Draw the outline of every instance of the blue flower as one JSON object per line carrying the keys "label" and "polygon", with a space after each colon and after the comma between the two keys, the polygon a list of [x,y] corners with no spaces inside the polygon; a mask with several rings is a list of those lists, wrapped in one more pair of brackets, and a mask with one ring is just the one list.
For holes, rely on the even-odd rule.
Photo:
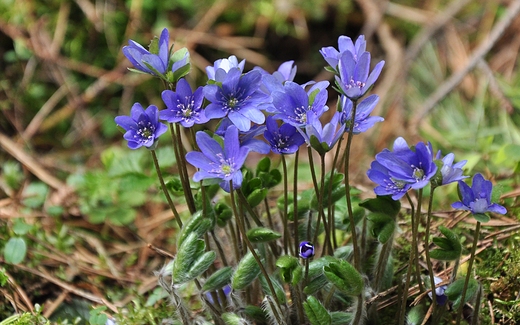
{"label": "blue flower", "polygon": [[364,52],[356,59],[351,51],[346,51],[341,54],[338,66],[339,74],[335,76],[338,87],[341,92],[352,100],[356,100],[362,97],[372,86],[380,75],[385,62],[383,60],[377,64],[369,76],[371,57],[369,52]]}
{"label": "blue flower", "polygon": [[357,62],[358,58],[366,51],[366,42],[364,36],[360,35],[354,44],[351,38],[343,35],[338,38],[338,45],[339,51],[332,47],[323,47],[320,51],[323,57],[333,70],[337,71],[338,63],[342,54],[343,53],[349,51],[352,55],[353,59]]}
{"label": "blue flower", "polygon": [[316,150],[321,155],[322,155],[331,150],[338,140],[343,136],[346,124],[340,123],[341,112],[336,112],[333,116],[330,122],[323,127],[318,117],[314,115],[310,116],[310,120],[306,126],[306,140],[310,146]]}
{"label": "blue flower", "polygon": [[[259,67],[254,68],[255,71],[259,71],[262,75],[262,84],[261,88],[264,93],[270,94],[275,91],[283,91],[283,85],[288,81],[293,81],[296,74],[297,68],[294,64],[293,60],[282,63],[277,70],[271,74]],[[271,103],[265,107],[268,112],[275,112],[275,111]]]}
{"label": "blue flower", "polygon": [[206,108],[206,116],[211,119],[217,118],[228,117],[237,128],[242,131],[248,131],[251,126],[251,122],[261,124],[265,122],[265,117],[263,113],[259,108],[263,103],[270,101],[270,97],[259,90],[261,79],[261,74],[257,71],[250,71],[242,76],[239,68],[232,68],[226,75],[222,82],[222,86],[215,84],[206,85],[203,89],[203,93],[206,99],[211,102]]}
{"label": "blue flower", "polygon": [[[442,166],[440,169],[440,173],[442,178],[440,182],[439,181],[440,185],[444,185],[464,179],[470,176],[464,176],[463,173],[462,167],[466,164],[466,160],[461,161],[453,165],[455,155],[452,153],[450,153],[443,158],[442,159]],[[439,161],[441,152],[439,150],[435,159]]]}
{"label": "blue flower", "polygon": [[401,137],[395,140],[392,152],[387,149],[376,155],[376,161],[388,170],[388,175],[395,180],[410,184],[411,188],[416,189],[422,188],[429,184],[430,179],[436,174],[437,167],[433,161],[433,157],[431,145],[420,142],[415,146],[414,150],[410,149],[405,140]]}
{"label": "blue flower", "polygon": [[327,88],[329,84],[326,80],[315,84],[306,92],[304,88],[296,83],[287,81],[281,90],[272,93],[273,105],[276,111],[274,118],[279,119],[298,128],[306,126],[310,115],[314,115],[320,117],[324,112],[328,110],[327,102],[328,96]]}
{"label": "blue flower", "polygon": [[[264,133],[266,127],[263,125],[253,125],[250,130],[243,132],[239,130],[239,138],[240,146],[247,146],[251,151],[256,152],[262,154],[268,154],[270,151],[270,146],[265,142],[256,138],[258,136]],[[233,125],[231,121],[227,118],[223,118],[218,125],[215,134],[222,136],[224,136],[226,131],[229,127]]]}
{"label": "blue flower", "polygon": [[154,52],[151,48],[152,52],[148,51],[144,47],[132,40],[129,40],[129,45],[122,48],[123,53],[136,69],[146,73],[161,77],[165,74],[168,68],[169,60],[169,34],[167,29],[164,28],[158,41],[158,47]]}
{"label": "blue flower", "polygon": [[312,257],[315,255],[315,251],[314,246],[311,242],[307,241],[302,241],[299,245],[299,256],[302,258],[307,259]]}
{"label": "blue flower", "polygon": [[264,135],[265,139],[269,142],[270,148],[274,153],[281,154],[291,154],[296,152],[299,148],[305,141],[304,137],[299,133],[295,127],[287,123],[283,124],[279,127],[276,121],[272,116],[268,116],[266,121],[266,125],[267,129],[265,130]]}
{"label": "blue flower", "polygon": [[202,107],[203,100],[202,87],[199,87],[193,94],[189,83],[184,79],[180,79],[177,84],[176,88],[176,92],[169,90],[162,91],[162,98],[167,108],[159,113],[160,119],[172,123],[181,123],[181,125],[187,128],[191,127],[195,124],[203,124],[209,121]]}
{"label": "blue flower", "polygon": [[[379,101],[379,97],[376,95],[370,95],[358,104],[356,111],[356,117],[355,115],[353,126],[354,124],[353,134],[358,134],[366,131],[374,125],[375,123],[384,121],[384,118],[377,116],[369,116]],[[342,112],[341,117],[341,122],[346,124],[345,132],[349,132],[350,128],[352,124],[352,117],[353,103],[347,96],[341,95],[339,109]]]}
{"label": "blue flower", "polygon": [[[445,305],[448,300],[448,298],[445,294],[445,290],[449,287],[447,285],[443,285],[435,288],[436,300],[437,305],[441,306]],[[442,278],[440,278],[436,276],[434,276],[434,280],[435,286],[443,281]],[[432,291],[428,292],[428,296],[432,299]]]}
{"label": "blue flower", "polygon": [[391,195],[393,200],[398,200],[404,196],[411,187],[411,185],[402,181],[392,177],[389,173],[389,170],[378,162],[377,161],[373,161],[370,168],[367,172],[367,177],[374,182],[379,185],[374,189],[375,194],[380,196]]}
{"label": "blue flower", "polygon": [[458,181],[459,187],[459,194],[462,201],[453,203],[452,208],[471,211],[472,214],[484,214],[488,212],[492,212],[500,214],[504,214],[508,211],[502,206],[495,203],[491,203],[492,185],[491,181],[485,180],[481,173],[476,173],[473,178],[472,186],[470,187],[462,181]]}
{"label": "blue flower", "polygon": [[199,169],[192,178],[197,182],[207,178],[211,182],[218,183],[226,192],[230,192],[230,181],[233,180],[233,189],[241,188],[243,177],[240,169],[243,165],[250,150],[247,146],[240,146],[238,133],[238,129],[234,126],[229,126],[224,134],[223,147],[214,139],[204,132],[200,131],[196,133],[196,143],[202,152],[194,151],[187,153],[186,160],[191,164]]}
{"label": "blue flower", "polygon": [[237,58],[233,55],[226,59],[220,59],[215,61],[213,66],[206,67],[206,72],[209,80],[215,80],[220,82],[224,81],[226,74],[231,70],[235,68],[239,69],[241,74],[243,72],[245,64],[245,60],[243,60],[239,63]]}
{"label": "blue flower", "polygon": [[157,107],[151,104],[145,111],[140,103],[136,103],[132,106],[130,116],[117,116],[115,119],[116,124],[122,127],[126,132],[124,135],[124,139],[128,140],[128,147],[131,149],[136,149],[144,146],[150,149],[154,149],[158,137],[167,131],[167,126],[159,122],[159,111]]}

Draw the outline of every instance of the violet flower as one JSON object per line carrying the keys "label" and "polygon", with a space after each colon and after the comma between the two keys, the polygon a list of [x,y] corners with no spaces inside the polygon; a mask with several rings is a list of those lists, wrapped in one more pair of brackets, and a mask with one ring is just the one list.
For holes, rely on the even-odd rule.
{"label": "violet flower", "polygon": [[366,131],[372,127],[375,123],[384,121],[384,118],[377,116],[369,116],[379,101],[379,97],[376,95],[371,95],[361,101],[358,105],[356,109],[356,115],[354,119],[354,124],[352,120],[353,103],[347,96],[341,95],[339,109],[342,113],[341,114],[341,122],[346,125],[345,132],[349,132],[351,124],[353,124],[353,130],[353,134],[358,134]]}
{"label": "violet flower", "polygon": [[325,60],[334,71],[337,71],[339,61],[342,53],[349,51],[348,52],[352,53],[353,59],[357,62],[358,58],[366,51],[366,42],[364,36],[360,35],[354,44],[351,38],[343,35],[338,38],[338,47],[339,51],[331,46],[327,47],[323,47],[320,52]]}
{"label": "violet flower", "polygon": [[[165,27],[162,32],[157,44],[156,48],[151,46],[150,51],[145,49],[143,46],[132,40],[129,40],[129,45],[122,48],[123,53],[137,70],[157,76],[163,77],[168,68],[169,62],[169,34],[167,29]],[[155,44],[153,40],[151,44]]]}
{"label": "violet flower", "polygon": [[375,194],[380,196],[391,195],[393,200],[398,200],[404,196],[411,187],[410,184],[398,179],[394,178],[390,175],[389,170],[378,162],[377,161],[373,161],[370,168],[367,172],[367,177],[374,182],[379,185],[374,189]]}
{"label": "violet flower", "polygon": [[430,143],[426,144],[420,141],[415,147],[413,151],[401,136],[395,140],[392,152],[387,149],[376,155],[376,161],[388,170],[388,175],[395,180],[410,184],[411,188],[416,189],[422,188],[429,184],[430,180],[436,173],[437,167],[433,161],[432,149]]}
{"label": "violet flower", "polygon": [[[467,160],[464,160],[457,163],[453,164],[455,157],[453,153],[450,153],[443,158],[442,159],[442,166],[440,169],[440,178],[441,176],[440,182],[435,182],[439,185],[445,185],[450,183],[459,181],[469,177],[470,176],[464,176],[463,173],[462,167],[466,164]],[[441,152],[439,150],[436,156],[437,162],[440,158]]]}
{"label": "violet flower", "polygon": [[322,127],[322,125],[318,117],[312,115],[306,126],[306,140],[309,145],[317,151],[320,155],[324,155],[326,152],[330,151],[337,142],[343,135],[345,130],[345,124],[340,123],[341,112],[336,112],[329,123]]}
{"label": "violet flower", "polygon": [[351,51],[346,51],[341,54],[338,65],[339,76],[335,76],[337,85],[341,93],[353,100],[356,100],[362,97],[373,85],[378,78],[381,72],[385,62],[383,61],[379,62],[369,75],[370,68],[371,56],[369,52],[364,52],[356,59]]}
{"label": "violet flower", "polygon": [[[448,298],[445,294],[445,290],[449,287],[447,285],[443,285],[435,288],[436,301],[437,305],[441,306],[445,305],[448,300]],[[443,281],[442,278],[440,278],[436,276],[434,276],[434,280],[435,286]],[[429,293],[428,291],[428,295],[432,300],[432,291],[430,291]]]}
{"label": "violet flower", "polygon": [[203,100],[202,87],[199,87],[193,94],[190,86],[186,80],[183,78],[178,81],[175,92],[168,90],[162,91],[162,98],[167,108],[159,113],[160,119],[172,123],[181,123],[182,126],[187,128],[191,127],[195,124],[203,124],[209,121],[202,107]]}
{"label": "violet flower", "polygon": [[159,111],[157,107],[151,104],[145,111],[140,103],[135,103],[131,109],[130,116],[117,116],[115,119],[116,124],[124,129],[126,132],[123,137],[128,141],[128,147],[131,149],[136,149],[144,146],[150,149],[155,149],[158,137],[167,131],[167,126],[159,122]]}
{"label": "violet flower", "polygon": [[215,84],[206,85],[203,89],[204,97],[211,102],[206,108],[206,116],[211,119],[228,117],[237,128],[242,131],[248,131],[251,126],[251,122],[261,124],[265,122],[265,117],[263,113],[259,108],[263,103],[270,101],[270,97],[266,94],[259,90],[261,79],[261,74],[255,70],[242,75],[240,69],[236,68],[232,68],[225,76],[222,82],[222,86]]}
{"label": "violet flower", "polygon": [[210,183],[218,183],[226,192],[230,192],[230,181],[233,180],[233,189],[240,188],[243,180],[241,169],[250,150],[247,146],[240,146],[238,133],[238,129],[234,126],[230,126],[226,130],[223,141],[223,147],[214,139],[204,132],[200,131],[196,133],[196,143],[202,152],[194,151],[187,153],[186,160],[191,164],[199,169],[193,176],[194,181],[209,180]]}
{"label": "violet flower", "polygon": [[320,117],[324,112],[328,110],[328,106],[326,106],[328,95],[327,88],[329,84],[326,80],[315,84],[306,92],[304,88],[296,83],[287,81],[284,85],[282,90],[276,91],[272,93],[273,105],[276,111],[274,118],[279,119],[296,127],[297,128],[304,127],[307,125],[310,114]]}
{"label": "violet flower", "polygon": [[299,245],[299,256],[304,259],[307,259],[312,257],[315,255],[315,251],[314,246],[311,242],[307,241],[302,241]]}
{"label": "violet flower", "polygon": [[500,214],[504,214],[508,211],[502,206],[495,203],[491,203],[492,185],[491,181],[485,180],[482,174],[478,173],[474,175],[472,185],[471,187],[462,181],[458,181],[459,187],[459,194],[461,201],[452,204],[453,208],[461,210],[467,210],[474,214],[484,214],[488,212],[492,212]]}
{"label": "violet flower", "polygon": [[242,74],[245,64],[245,60],[243,60],[239,63],[236,56],[233,55],[228,58],[220,59],[215,61],[213,66],[206,67],[206,71],[209,80],[214,80],[220,82],[224,80],[226,75],[231,69],[238,68]]}
{"label": "violet flower", "polygon": [[276,120],[272,116],[268,116],[266,121],[266,125],[267,129],[265,130],[264,135],[265,139],[269,142],[270,148],[274,153],[281,154],[291,154],[296,152],[299,148],[305,141],[304,137],[299,133],[295,127],[289,124],[285,123],[278,127]]}
{"label": "violet flower", "polygon": [[[264,133],[265,129],[266,129],[265,125],[253,125],[250,130],[243,132],[239,130],[239,138],[240,146],[247,146],[251,151],[256,152],[262,154],[268,154],[270,151],[270,146],[265,142],[261,140],[256,138],[258,136]],[[223,118],[218,125],[217,129],[215,130],[215,134],[219,135],[223,137],[228,128],[234,124],[227,118]]]}

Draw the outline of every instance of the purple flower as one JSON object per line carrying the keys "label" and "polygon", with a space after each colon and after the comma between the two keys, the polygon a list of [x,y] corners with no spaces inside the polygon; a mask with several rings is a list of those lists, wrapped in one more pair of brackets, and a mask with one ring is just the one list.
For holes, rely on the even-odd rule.
{"label": "purple flower", "polygon": [[251,126],[251,122],[261,124],[265,122],[265,117],[259,106],[270,100],[269,96],[259,90],[261,79],[261,74],[256,71],[250,71],[242,76],[240,69],[233,68],[226,74],[221,87],[216,84],[212,84],[206,85],[203,89],[203,96],[211,102],[206,108],[206,116],[211,119],[220,118],[227,116],[236,127],[242,131],[248,131]]}
{"label": "purple flower", "polygon": [[204,132],[200,131],[196,133],[196,143],[202,152],[194,151],[187,153],[186,160],[191,164],[199,169],[194,175],[193,179],[197,182],[207,178],[211,182],[218,183],[226,192],[230,192],[230,181],[233,180],[233,189],[240,188],[243,178],[240,168],[241,169],[250,150],[247,146],[240,146],[238,134],[238,130],[234,125],[227,128],[224,136],[223,147],[214,139]]}
{"label": "purple flower", "polygon": [[404,196],[411,187],[411,185],[402,181],[392,177],[389,173],[389,170],[378,162],[377,161],[373,161],[370,168],[367,172],[367,177],[374,182],[379,185],[374,189],[375,194],[380,196],[391,195],[393,200],[398,200]]}
{"label": "purple flower", "polygon": [[215,80],[220,82],[224,81],[226,74],[231,70],[235,68],[239,69],[241,74],[243,72],[245,64],[245,60],[243,60],[239,63],[237,58],[233,55],[226,59],[220,59],[215,61],[213,66],[206,67],[206,72],[210,80]]}
{"label": "purple flower", "polygon": [[[262,75],[262,84],[261,88],[265,93],[270,94],[275,91],[283,91],[283,85],[288,81],[293,81],[296,74],[297,68],[294,64],[294,61],[286,61],[279,66],[278,70],[270,74],[262,68],[258,67],[253,68],[255,71],[259,71]],[[267,112],[273,112],[275,111],[270,102],[266,107]]]}
{"label": "purple flower", "polygon": [[[356,110],[356,114],[353,125],[354,125],[353,134],[358,134],[366,131],[374,125],[375,123],[384,121],[384,118],[377,116],[369,116],[379,101],[379,97],[376,95],[370,95],[359,103]],[[342,123],[346,124],[345,132],[349,132],[350,128],[352,124],[352,118],[353,102],[346,96],[342,95],[340,99],[341,121]]]}
{"label": "purple flower", "polygon": [[[439,185],[444,185],[464,179],[470,176],[463,176],[463,172],[462,167],[466,164],[467,160],[461,161],[453,165],[455,155],[452,153],[450,153],[443,158],[442,159],[442,167],[440,168],[440,172],[442,179],[439,183]],[[441,152],[439,150],[436,156],[436,160],[440,159]]]}
{"label": "purple flower", "polygon": [[276,121],[272,116],[268,116],[266,121],[266,125],[267,129],[265,130],[264,135],[265,139],[269,142],[270,148],[274,153],[281,154],[291,154],[296,152],[299,148],[305,141],[304,137],[299,133],[295,127],[287,123],[283,124],[279,127]]}
{"label": "purple flower", "polygon": [[306,92],[304,88],[296,83],[287,81],[281,90],[272,93],[273,101],[273,105],[277,113],[274,116],[275,119],[280,119],[298,128],[306,126],[310,115],[314,115],[319,118],[328,108],[326,104],[328,96],[327,88],[329,84],[326,80],[315,84]]}
{"label": "purple flower", "polygon": [[337,71],[338,63],[342,54],[347,51],[351,53],[356,63],[358,59],[366,50],[366,42],[364,36],[360,35],[354,44],[351,38],[343,35],[338,38],[338,45],[339,51],[332,47],[323,47],[320,51],[323,57],[333,70]]}
{"label": "purple flower", "polygon": [[[435,288],[436,300],[437,305],[444,306],[448,300],[448,298],[444,293],[448,286],[447,285],[443,285]],[[436,276],[434,276],[434,280],[435,286],[443,281],[442,279]],[[428,296],[432,299],[432,291],[428,292]]]}
{"label": "purple flower", "polygon": [[[139,44],[132,40],[129,40],[129,46],[124,46],[122,50],[124,54],[137,70],[157,76],[161,77],[166,73],[169,62],[169,48],[168,44],[169,40],[169,34],[167,29],[165,28],[162,32],[155,49],[151,46],[149,51]],[[156,41],[152,41],[154,45]]]}
{"label": "purple flower", "polygon": [[362,97],[373,85],[379,76],[384,65],[384,60],[378,63],[369,75],[371,56],[369,52],[364,52],[356,59],[351,51],[346,51],[341,54],[338,66],[339,75],[335,76],[338,87],[341,92],[352,100],[356,100]]}
{"label": "purple flower", "polygon": [[459,180],[459,194],[461,201],[453,203],[452,208],[471,211],[472,214],[484,214],[488,212],[492,212],[500,214],[504,214],[508,211],[502,206],[495,203],[491,203],[492,184],[491,181],[485,180],[481,173],[476,173],[473,178],[472,186],[470,187],[464,182]]}
{"label": "purple flower", "polygon": [[315,253],[313,244],[307,241],[302,241],[299,246],[299,256],[302,258],[307,259],[313,257]]}
{"label": "purple flower", "polygon": [[[266,127],[263,125],[253,125],[249,130],[245,132],[239,131],[239,138],[240,146],[247,146],[251,151],[256,152],[262,154],[266,154],[270,152],[270,146],[265,142],[256,138],[263,133]],[[215,134],[222,136],[224,136],[226,131],[229,127],[233,125],[229,118],[223,118],[216,129]]]}
{"label": "purple flower", "polygon": [[159,122],[159,111],[157,107],[151,104],[145,111],[140,103],[136,103],[132,106],[130,116],[117,116],[115,119],[116,124],[122,127],[126,132],[124,135],[124,139],[128,140],[128,147],[131,149],[136,149],[144,146],[150,149],[154,149],[158,137],[167,131],[167,126]]}
{"label": "purple flower", "polygon": [[177,84],[176,91],[166,90],[162,92],[162,98],[167,108],[159,113],[160,119],[172,123],[181,123],[181,125],[187,128],[191,127],[195,124],[203,124],[209,121],[202,107],[203,100],[202,87],[199,87],[193,94],[189,83],[184,79],[180,79]]}
{"label": "purple flower", "polygon": [[333,116],[330,122],[323,127],[318,117],[314,115],[310,116],[310,120],[306,126],[306,135],[308,144],[314,148],[320,155],[323,155],[332,149],[332,148],[343,135],[345,128],[345,124],[340,123],[341,112],[336,112]]}

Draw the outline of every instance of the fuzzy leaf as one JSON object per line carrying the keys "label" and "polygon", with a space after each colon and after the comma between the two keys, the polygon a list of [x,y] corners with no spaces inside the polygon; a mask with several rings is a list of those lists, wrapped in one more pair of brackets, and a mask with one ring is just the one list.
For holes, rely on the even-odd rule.
{"label": "fuzzy leaf", "polygon": [[356,296],[362,293],[364,286],[364,282],[362,277],[357,271],[351,264],[344,260],[338,260],[324,267],[324,273],[328,280],[334,284],[338,289],[348,295]]}
{"label": "fuzzy leaf", "polygon": [[441,248],[432,250],[430,253],[430,257],[439,260],[448,261],[452,260],[456,260],[460,258],[462,251],[462,246],[458,237],[455,233],[448,228],[443,226],[439,226],[439,231],[446,237],[434,237],[431,241]]}
{"label": "fuzzy leaf", "polygon": [[212,291],[217,290],[223,287],[230,282],[233,271],[232,267],[228,266],[217,271],[210,276],[206,281],[202,288],[203,291]]}
{"label": "fuzzy leaf", "polygon": [[268,228],[261,227],[255,228],[249,230],[246,235],[252,243],[260,243],[272,241],[277,239],[283,236],[279,233],[272,230]]}
{"label": "fuzzy leaf", "polygon": [[199,276],[204,272],[212,265],[216,258],[216,253],[213,251],[210,251],[206,252],[196,260],[194,262],[191,266],[189,271],[186,276],[189,280],[185,280],[188,281],[192,280]]}
{"label": "fuzzy leaf", "polygon": [[293,278],[294,278],[293,273],[294,271],[299,265],[298,259],[296,257],[288,255],[282,255],[276,262],[276,266],[281,269],[280,270],[280,276],[284,282],[288,283],[292,282]]}
{"label": "fuzzy leaf", "polygon": [[393,235],[396,227],[395,219],[387,214],[381,213],[371,213],[366,217],[370,222],[370,231],[373,236],[378,239],[381,244],[385,244]]}
{"label": "fuzzy leaf", "polygon": [[260,188],[262,189],[257,189],[253,191],[247,196],[247,200],[248,204],[252,207],[255,207],[261,203],[266,197],[268,192],[268,188]]}
{"label": "fuzzy leaf", "polygon": [[[465,278],[457,280],[448,286],[444,293],[453,304],[453,309],[457,311],[461,303],[463,287],[464,287]],[[472,298],[479,288],[479,284],[477,280],[473,279],[470,279],[468,285],[464,302],[465,303],[472,299]]]}
{"label": "fuzzy leaf", "polygon": [[179,248],[177,254],[173,264],[172,275],[172,281],[175,283],[183,283],[189,281],[189,277],[188,273],[193,265],[197,259],[201,258],[204,253],[205,244],[204,241],[198,239],[197,233],[191,232],[182,243]]}
{"label": "fuzzy leaf", "polygon": [[330,314],[316,298],[310,295],[305,303],[303,304],[305,312],[311,324],[312,325],[332,325],[332,318]]}
{"label": "fuzzy leaf", "polygon": [[473,214],[474,219],[478,221],[478,222],[485,223],[489,222],[491,218],[486,214],[478,213],[480,214]]}
{"label": "fuzzy leaf", "polygon": [[364,208],[372,212],[379,213],[383,213],[393,218],[395,218],[400,211],[401,205],[399,201],[395,201],[389,196],[378,196],[375,198],[373,198],[362,201],[359,205]]}
{"label": "fuzzy leaf", "polygon": [[[280,283],[274,278],[270,277],[271,282],[273,285],[278,301],[283,304],[286,304],[287,301],[284,289]],[[259,278],[262,289],[267,296],[272,296],[272,293],[266,280],[264,276],[260,274]]]}
{"label": "fuzzy leaf", "polygon": [[231,286],[234,290],[239,290],[243,289],[254,281],[261,271],[260,268],[251,252],[250,251],[242,258],[237,267],[232,277]]}

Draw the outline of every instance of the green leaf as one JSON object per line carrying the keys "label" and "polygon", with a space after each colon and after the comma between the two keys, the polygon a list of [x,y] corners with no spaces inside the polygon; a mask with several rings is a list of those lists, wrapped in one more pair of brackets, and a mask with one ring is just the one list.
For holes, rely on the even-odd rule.
{"label": "green leaf", "polygon": [[279,233],[274,231],[268,228],[260,227],[256,228],[253,228],[248,231],[246,235],[252,243],[257,243],[269,242],[279,238],[283,236]]}
{"label": "green leaf", "polygon": [[240,260],[240,261],[233,275],[231,283],[231,287],[235,290],[239,290],[243,289],[254,281],[261,271],[260,267],[257,263],[254,257],[250,251]]}
{"label": "green leaf", "polygon": [[[278,301],[283,304],[286,304],[287,301],[284,289],[280,283],[273,277],[270,276],[271,284],[272,282]],[[260,275],[259,277],[260,283],[264,292],[266,296],[272,296],[273,294],[271,291],[269,286],[264,276]]]}
{"label": "green leaf", "polygon": [[222,268],[214,273],[207,279],[202,288],[203,291],[212,291],[220,289],[226,285],[230,283],[231,277],[233,273],[233,267],[227,266]]}
{"label": "green leaf", "polygon": [[230,312],[226,312],[221,315],[222,319],[226,325],[241,325],[248,324],[247,320],[246,320],[242,318],[238,315],[234,313]]}
{"label": "green leaf", "polygon": [[269,172],[271,165],[271,161],[269,157],[264,157],[257,163],[256,172],[257,177],[260,172],[267,173]]}
{"label": "green leaf", "polygon": [[16,218],[12,229],[15,234],[20,236],[24,235],[30,231],[33,227],[33,225],[28,225],[23,219],[19,218]]}
{"label": "green leaf", "polygon": [[38,208],[42,206],[46,199],[48,191],[48,186],[41,182],[35,182],[30,184],[24,189],[23,194],[23,198],[22,203],[26,206],[32,208]]}
{"label": "green leaf", "polygon": [[383,213],[395,219],[401,208],[400,202],[392,199],[390,195],[386,196],[380,196],[362,201],[359,205],[364,208],[372,212],[377,213]]}
{"label": "green leaf", "polygon": [[[462,278],[457,280],[448,286],[444,293],[453,304],[453,309],[457,311],[460,306],[462,298],[462,292],[464,287],[465,279],[466,278]],[[464,302],[464,304],[470,300],[476,293],[479,289],[480,285],[477,280],[473,279],[469,279],[469,281]]]}
{"label": "green leaf", "polygon": [[457,260],[460,258],[462,251],[462,246],[458,237],[455,233],[448,228],[443,226],[439,226],[439,231],[446,237],[435,237],[432,239],[433,243],[440,247],[439,249],[435,249],[430,252],[430,257],[439,260],[448,261],[453,260]]}
{"label": "green leaf", "polygon": [[206,252],[196,260],[193,262],[186,276],[189,280],[185,280],[187,281],[192,280],[199,276],[204,272],[212,265],[216,258],[216,253],[213,251],[209,251],[207,252]]}
{"label": "green leaf", "polygon": [[312,325],[332,325],[332,318],[330,314],[316,298],[310,295],[305,303],[303,304],[305,312],[311,324]]}
{"label": "green leaf", "polygon": [[9,239],[4,248],[4,258],[7,263],[17,264],[23,261],[25,257],[27,251],[27,247],[26,243],[24,239],[20,237],[13,237]]}
{"label": "green leaf", "polygon": [[212,223],[209,219],[204,217],[202,211],[196,211],[192,216],[183,226],[180,234],[178,235],[177,246],[181,246],[186,238],[191,234],[195,233],[196,238],[200,237],[210,229]]}
{"label": "green leaf", "polygon": [[186,238],[179,247],[176,257],[173,263],[172,274],[172,281],[175,283],[183,283],[191,280],[188,273],[191,269],[196,260],[203,257],[205,245],[204,241],[198,239],[198,235],[194,232],[191,232]]}
{"label": "green leaf", "polygon": [[106,306],[100,306],[89,311],[90,316],[89,319],[89,323],[92,325],[105,325],[108,319],[107,315],[103,313],[107,308]]}
{"label": "green leaf", "polygon": [[343,325],[352,323],[353,317],[352,313],[343,312],[337,311],[339,312],[332,312],[330,313],[332,318],[332,325]]}
{"label": "green leaf", "polygon": [[480,213],[478,214],[473,214],[474,219],[482,223],[486,223],[490,221],[490,219],[489,215]]}
{"label": "green leaf", "polygon": [[388,240],[393,237],[394,232],[396,227],[395,217],[392,217],[387,214],[381,213],[371,213],[367,216],[367,220],[370,222],[369,228],[371,233],[373,237],[377,238],[380,243],[383,244],[387,243]]}
{"label": "green leaf", "polygon": [[258,205],[263,202],[263,201],[266,197],[268,193],[268,189],[267,188],[263,188],[261,189],[257,189],[247,196],[247,200],[248,204],[252,207],[256,207]]}
{"label": "green leaf", "polygon": [[328,266],[324,266],[324,273],[328,280],[332,283],[341,291],[348,295],[355,296],[359,295],[363,292],[364,284],[363,279],[359,273],[351,264],[344,260],[335,260],[337,261],[328,264]]}
{"label": "green leaf", "polygon": [[291,283],[293,278],[293,271],[300,265],[297,258],[293,256],[288,255],[284,255],[280,257],[279,257],[277,261],[276,262],[276,266],[281,269],[280,270],[280,276],[283,281],[287,283]]}

